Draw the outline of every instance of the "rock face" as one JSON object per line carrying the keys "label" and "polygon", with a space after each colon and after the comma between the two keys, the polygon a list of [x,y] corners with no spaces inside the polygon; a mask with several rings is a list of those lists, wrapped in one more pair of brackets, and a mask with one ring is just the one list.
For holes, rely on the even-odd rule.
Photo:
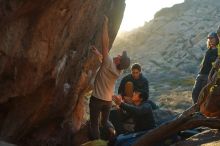
{"label": "rock face", "polygon": [[24,0],[20,1],[10,0],[0,0],[0,137],[1,139],[22,145],[72,145],[71,139],[81,126],[84,116],[84,94],[90,89],[89,85],[98,66],[98,61],[89,50],[89,46],[94,44],[100,49],[100,37],[104,13],[109,17],[110,45],[112,43],[116,35],[122,19],[125,6],[124,0],[89,0],[85,1],[73,0]]}
{"label": "rock face", "polygon": [[[139,62],[143,65],[143,69],[150,82],[150,91],[151,97],[157,97],[171,90],[170,96],[174,92],[185,91],[191,91],[194,80],[199,68],[200,63],[206,50],[206,37],[209,32],[216,31],[220,22],[220,4],[218,0],[185,0],[185,2],[174,6],[170,8],[165,8],[155,14],[154,19],[145,23],[145,25],[130,32],[119,34],[113,46],[112,53],[116,54],[116,50],[121,51],[116,48],[124,48],[128,50],[128,54],[132,56],[134,62]],[[187,96],[187,98],[191,98],[190,92]]]}

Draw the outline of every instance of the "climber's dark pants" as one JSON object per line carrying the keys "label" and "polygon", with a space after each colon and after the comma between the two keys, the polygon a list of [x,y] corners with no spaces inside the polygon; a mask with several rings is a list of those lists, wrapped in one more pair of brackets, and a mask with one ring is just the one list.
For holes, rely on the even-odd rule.
{"label": "climber's dark pants", "polygon": [[200,92],[205,85],[207,84],[208,76],[209,75],[205,75],[199,74],[196,79],[192,92],[192,95],[193,103],[196,103],[198,99],[198,97],[200,93]]}
{"label": "climber's dark pants", "polygon": [[91,96],[89,105],[90,111],[90,123],[91,121],[90,128],[90,135],[92,140],[99,139],[100,137],[99,124],[99,120],[100,114],[101,112],[101,124],[103,127],[109,129],[107,128],[113,127],[109,120],[110,108],[111,110],[112,102],[110,101],[105,101],[92,96]]}

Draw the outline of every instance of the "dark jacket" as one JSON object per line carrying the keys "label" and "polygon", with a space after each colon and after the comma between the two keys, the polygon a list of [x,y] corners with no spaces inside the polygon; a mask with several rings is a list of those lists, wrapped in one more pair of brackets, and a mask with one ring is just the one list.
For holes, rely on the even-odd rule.
{"label": "dark jacket", "polygon": [[146,99],[147,98],[149,97],[149,89],[148,80],[141,74],[140,73],[140,78],[138,79],[134,79],[131,74],[130,74],[126,76],[122,79],[118,89],[118,94],[121,94],[123,97],[125,94],[125,85],[128,81],[132,82],[134,86],[134,90],[136,89],[140,89],[145,91],[147,95]]}
{"label": "dark jacket", "polygon": [[156,127],[154,118],[151,105],[150,104],[148,101],[145,101],[138,106],[133,105],[125,103],[121,103],[120,108],[124,110],[129,114],[131,115],[134,120],[135,124],[135,132],[139,131],[148,130],[152,129]]}
{"label": "dark jacket", "polygon": [[216,61],[214,60],[216,60],[218,56],[218,52],[217,48],[213,49],[209,49],[207,50],[203,60],[202,62],[202,66],[199,72],[199,74],[205,75],[209,75],[209,73],[212,67],[212,63]]}

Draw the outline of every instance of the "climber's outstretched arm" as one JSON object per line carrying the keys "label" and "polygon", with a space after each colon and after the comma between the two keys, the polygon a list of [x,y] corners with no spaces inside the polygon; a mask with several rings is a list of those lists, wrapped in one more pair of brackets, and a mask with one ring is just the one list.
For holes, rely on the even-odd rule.
{"label": "climber's outstretched arm", "polygon": [[102,33],[102,54],[104,59],[106,56],[108,56],[109,50],[109,42],[108,27],[108,17],[106,16],[104,16],[103,28]]}

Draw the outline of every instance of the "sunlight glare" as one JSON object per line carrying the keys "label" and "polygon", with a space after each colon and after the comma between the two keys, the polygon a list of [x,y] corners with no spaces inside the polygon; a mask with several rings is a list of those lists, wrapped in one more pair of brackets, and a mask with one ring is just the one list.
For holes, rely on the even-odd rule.
{"label": "sunlight glare", "polygon": [[126,0],[126,8],[124,13],[124,17],[119,31],[121,32],[124,31],[128,31],[138,27],[143,26],[146,21],[151,21],[149,20],[153,19],[155,13],[161,9],[165,7],[170,7],[174,5],[175,4],[184,2],[184,0]]}

